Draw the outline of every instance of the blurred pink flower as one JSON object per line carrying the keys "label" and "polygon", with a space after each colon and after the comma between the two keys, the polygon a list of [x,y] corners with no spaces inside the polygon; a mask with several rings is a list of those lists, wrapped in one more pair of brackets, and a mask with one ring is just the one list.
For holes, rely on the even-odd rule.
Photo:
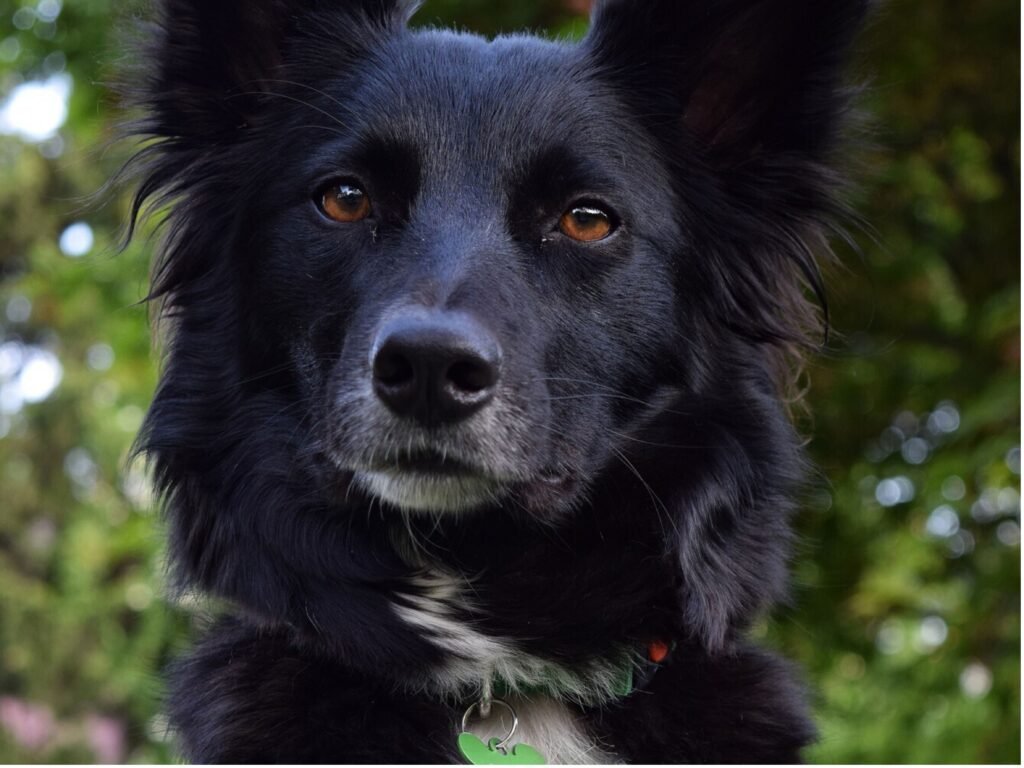
{"label": "blurred pink flower", "polygon": [[10,735],[16,744],[29,750],[38,750],[47,745],[56,735],[56,722],[52,712],[47,706],[35,705],[13,697],[5,696],[0,698],[0,724]]}
{"label": "blurred pink flower", "polygon": [[88,741],[96,756],[99,763],[110,764],[120,763],[124,760],[126,748],[125,727],[121,721],[103,715],[89,715],[85,721],[85,725]]}

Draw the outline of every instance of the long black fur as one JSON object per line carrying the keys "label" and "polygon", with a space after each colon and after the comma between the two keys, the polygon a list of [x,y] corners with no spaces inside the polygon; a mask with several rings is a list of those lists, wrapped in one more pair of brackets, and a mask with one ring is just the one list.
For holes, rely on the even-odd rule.
{"label": "long black fur", "polygon": [[[154,140],[140,154],[136,215],[150,204],[170,210],[152,291],[168,335],[165,367],[138,445],[152,462],[169,517],[173,558],[181,584],[199,588],[235,606],[172,671],[171,719],[186,757],[201,762],[454,762],[456,723],[477,689],[451,672],[483,662],[450,638],[403,618],[402,608],[438,598],[425,584],[438,572],[466,582],[466,595],[434,608],[447,620],[581,678],[622,649],[672,639],[676,650],[644,689],[617,700],[568,702],[592,737],[625,762],[788,762],[813,736],[801,687],[789,665],[747,645],[743,632],[764,609],[785,596],[790,517],[806,466],[785,404],[802,347],[821,324],[807,294],[824,292],[816,262],[842,209],[834,160],[850,95],[841,81],[844,58],[867,9],[867,0],[605,0],[597,2],[591,32],[579,45],[406,29],[416,3],[395,0],[161,0],[144,42],[146,68],[133,82],[144,115],[133,130]],[[502,389],[487,426],[472,420],[444,439],[510,480],[497,501],[457,514],[408,512],[376,498],[352,478],[365,457],[400,449],[379,406],[360,398],[369,347],[384,316],[409,307],[455,309],[481,321],[502,345]],[[375,209],[371,220],[343,226],[324,221],[313,200],[331,174],[365,182]],[[582,247],[559,234],[552,223],[578,198],[607,204],[620,226],[608,240]]]}

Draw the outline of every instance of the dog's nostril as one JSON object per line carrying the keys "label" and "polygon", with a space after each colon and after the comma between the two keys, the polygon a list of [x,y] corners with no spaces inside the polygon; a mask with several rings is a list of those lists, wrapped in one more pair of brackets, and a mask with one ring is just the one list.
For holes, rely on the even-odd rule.
{"label": "dog's nostril", "polygon": [[385,386],[396,387],[412,383],[415,378],[415,369],[412,363],[403,355],[395,353],[386,353],[378,355],[374,361],[373,371],[375,379]]}
{"label": "dog's nostril", "polygon": [[496,381],[496,370],[494,366],[483,360],[467,360],[456,361],[447,371],[446,375],[447,381],[457,390],[469,394],[476,394],[492,388]]}

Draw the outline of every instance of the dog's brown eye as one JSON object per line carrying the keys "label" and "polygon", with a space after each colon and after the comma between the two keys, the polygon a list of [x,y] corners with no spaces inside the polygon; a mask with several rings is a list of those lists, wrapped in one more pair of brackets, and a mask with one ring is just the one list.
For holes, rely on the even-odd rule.
{"label": "dog's brown eye", "polygon": [[324,191],[320,207],[324,214],[335,221],[343,223],[351,223],[360,221],[368,217],[371,212],[371,206],[369,198],[363,189],[352,183],[337,183],[329,185]]}
{"label": "dog's brown eye", "polygon": [[575,205],[562,215],[559,224],[561,232],[574,240],[581,242],[593,242],[601,240],[609,236],[613,229],[611,217],[604,211],[591,205]]}

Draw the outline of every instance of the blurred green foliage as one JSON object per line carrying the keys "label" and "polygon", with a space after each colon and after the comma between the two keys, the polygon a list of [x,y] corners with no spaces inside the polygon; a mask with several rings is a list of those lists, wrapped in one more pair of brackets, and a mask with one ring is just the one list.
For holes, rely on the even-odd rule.
{"label": "blurred green foliage", "polygon": [[[863,154],[858,208],[877,231],[859,235],[864,257],[846,252],[830,280],[835,330],[825,354],[810,366],[811,447],[822,476],[801,517],[793,606],[766,620],[755,632],[806,666],[823,736],[807,757],[816,762],[1020,762],[1019,361],[1019,5],[1009,0],[890,0],[865,38],[859,70],[872,76],[864,101],[874,146]],[[141,469],[126,466],[126,454],[156,381],[144,306],[148,243],[139,240],[123,254],[114,247],[126,214],[125,194],[95,196],[130,150],[109,144],[119,113],[104,86],[122,55],[116,32],[135,6],[108,0],[0,0],[0,98],[14,98],[26,82],[71,83],[66,121],[52,137],[32,141],[16,136],[0,114],[0,761],[164,761],[172,758],[160,709],[160,669],[186,641],[196,607],[162,602],[161,532]],[[420,23],[454,23],[481,32],[545,29],[572,36],[584,29],[583,2],[547,0],[432,0],[418,15]]]}

